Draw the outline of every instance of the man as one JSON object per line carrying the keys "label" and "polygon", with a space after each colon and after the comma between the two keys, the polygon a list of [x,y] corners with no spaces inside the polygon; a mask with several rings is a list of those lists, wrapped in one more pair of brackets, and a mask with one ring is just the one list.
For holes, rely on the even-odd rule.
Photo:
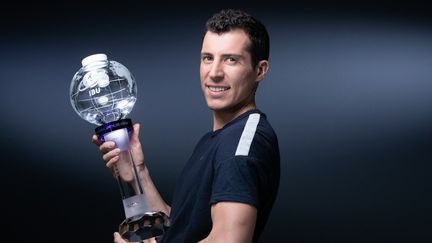
{"label": "man", "polygon": [[[201,87],[208,106],[213,112],[213,129],[202,137],[180,175],[173,199],[171,208],[161,197],[152,181],[144,161],[144,157],[139,139],[139,125],[135,123],[132,138],[132,153],[141,178],[142,185],[151,205],[170,216],[171,227],[164,235],[160,242],[222,242],[226,243],[257,242],[269,215],[278,190],[280,171],[279,151],[277,138],[265,115],[256,109],[255,95],[259,82],[264,79],[269,67],[268,59],[269,53],[269,38],[266,29],[260,22],[243,11],[235,10],[223,10],[210,18],[207,22],[202,43],[200,71]],[[113,142],[99,143],[95,135],[92,141],[99,146],[108,167],[112,168],[118,159],[119,151]],[[114,242],[124,242],[116,232]]]}

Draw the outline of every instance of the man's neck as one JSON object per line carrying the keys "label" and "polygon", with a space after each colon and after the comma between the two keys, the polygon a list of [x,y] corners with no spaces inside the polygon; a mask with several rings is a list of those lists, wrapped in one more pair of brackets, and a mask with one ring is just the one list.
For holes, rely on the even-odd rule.
{"label": "man's neck", "polygon": [[242,114],[248,111],[256,108],[256,104],[255,103],[251,103],[247,105],[242,107],[241,109],[237,109],[232,111],[213,111],[213,131],[215,131],[222,128],[228,123],[236,118]]}

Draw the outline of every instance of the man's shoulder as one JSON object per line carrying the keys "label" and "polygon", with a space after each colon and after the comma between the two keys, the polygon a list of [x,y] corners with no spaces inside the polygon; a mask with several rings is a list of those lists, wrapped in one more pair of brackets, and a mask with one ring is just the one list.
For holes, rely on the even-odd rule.
{"label": "man's shoulder", "polygon": [[256,109],[249,112],[243,114],[237,119],[230,124],[221,132],[222,138],[224,140],[234,139],[239,138],[243,135],[250,134],[251,137],[266,135],[264,136],[276,137],[275,133],[272,126],[268,120],[266,114]]}
{"label": "man's shoulder", "polygon": [[223,143],[228,143],[231,141],[237,143],[244,132],[255,132],[251,130],[256,130],[261,119],[262,123],[262,116],[265,115],[257,110],[246,112],[235,119],[226,125],[222,130],[220,134],[220,141]]}
{"label": "man's shoulder", "polygon": [[238,119],[221,131],[219,143],[219,152],[223,152],[224,157],[245,156],[249,156],[252,154],[256,154],[256,147],[272,147],[277,146],[277,137],[272,127],[266,118],[266,115],[258,110],[254,110],[249,112]]}

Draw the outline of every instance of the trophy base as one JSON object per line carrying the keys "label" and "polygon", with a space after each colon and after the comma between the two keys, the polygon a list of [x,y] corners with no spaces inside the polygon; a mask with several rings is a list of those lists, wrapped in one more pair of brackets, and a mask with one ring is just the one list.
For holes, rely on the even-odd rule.
{"label": "trophy base", "polygon": [[140,215],[126,219],[120,224],[119,228],[119,232],[123,239],[129,242],[140,242],[144,240],[164,234],[165,230],[169,228],[170,222],[168,216],[162,212],[150,212]]}

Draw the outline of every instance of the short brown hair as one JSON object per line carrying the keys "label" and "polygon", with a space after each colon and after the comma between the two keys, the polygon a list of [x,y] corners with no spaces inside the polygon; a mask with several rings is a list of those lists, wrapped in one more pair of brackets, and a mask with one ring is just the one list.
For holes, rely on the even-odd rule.
{"label": "short brown hair", "polygon": [[246,32],[251,42],[251,44],[248,51],[250,52],[253,66],[254,67],[262,60],[269,60],[269,51],[270,47],[269,40],[269,36],[267,31],[265,27],[261,22],[242,10],[238,10],[226,9],[214,14],[211,18],[207,20],[204,31],[203,38],[208,31],[213,32],[219,34],[225,33],[235,29],[240,29]]}

